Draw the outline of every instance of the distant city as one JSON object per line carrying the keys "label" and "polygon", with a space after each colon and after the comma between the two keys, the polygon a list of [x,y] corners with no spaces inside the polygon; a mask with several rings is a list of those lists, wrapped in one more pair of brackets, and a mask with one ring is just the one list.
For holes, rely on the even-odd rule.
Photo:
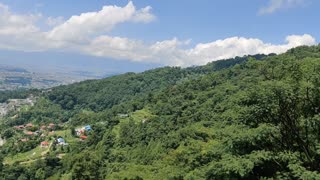
{"label": "distant city", "polygon": [[0,65],[0,91],[8,90],[25,89],[29,89],[34,88],[41,89],[50,88],[56,86],[69,84],[89,79],[99,79],[107,76],[102,76],[96,75],[90,72],[78,71],[67,72],[63,73],[53,72],[48,73],[40,72],[31,72],[31,71],[21,67],[17,67],[4,65]]}

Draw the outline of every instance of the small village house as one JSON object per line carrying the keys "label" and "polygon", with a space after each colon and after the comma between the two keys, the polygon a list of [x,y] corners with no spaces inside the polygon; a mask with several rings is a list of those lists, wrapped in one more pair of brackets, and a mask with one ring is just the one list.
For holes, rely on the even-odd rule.
{"label": "small village house", "polygon": [[61,138],[59,138],[56,140],[59,146],[60,145],[68,145],[63,138],[59,137]]}
{"label": "small village house", "polygon": [[42,130],[46,130],[47,127],[44,125],[43,125],[39,128]]}
{"label": "small village house", "polygon": [[28,138],[24,138],[19,141],[24,142],[26,142],[30,140]]}
{"label": "small village house", "polygon": [[15,129],[20,130],[24,129],[26,127],[24,125],[20,125],[18,126],[14,126]]}
{"label": "small village house", "polygon": [[83,140],[87,139],[87,136],[82,135],[81,137],[80,135],[80,139]]}
{"label": "small village house", "polygon": [[79,136],[83,135],[85,131],[91,131],[92,129],[90,125],[87,125],[79,129],[77,129],[75,130],[77,135],[78,136]]}
{"label": "small village house", "polygon": [[27,125],[26,123],[26,127],[33,127],[33,124],[32,123],[28,123]]}
{"label": "small village house", "polygon": [[48,128],[54,128],[55,126],[55,124],[54,123],[50,123],[48,126]]}
{"label": "small village house", "polygon": [[45,141],[41,142],[40,146],[43,148],[48,147],[49,146],[49,142]]}
{"label": "small village house", "polygon": [[30,131],[26,132],[25,133],[25,134],[30,136],[34,135],[34,133]]}
{"label": "small village house", "polygon": [[84,134],[84,130],[82,129],[77,129],[76,132],[77,136],[82,136],[80,135]]}
{"label": "small village house", "polygon": [[92,129],[90,125],[87,125],[83,128],[87,131],[91,131]]}

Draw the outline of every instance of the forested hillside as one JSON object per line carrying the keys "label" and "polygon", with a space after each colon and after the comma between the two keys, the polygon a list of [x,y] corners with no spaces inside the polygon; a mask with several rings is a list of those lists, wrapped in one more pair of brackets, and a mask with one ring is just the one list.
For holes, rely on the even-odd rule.
{"label": "forested hillside", "polygon": [[[101,80],[94,80],[81,82],[66,86],[61,86],[52,90],[48,95],[48,99],[53,102],[60,105],[62,108],[70,110],[86,108],[95,111],[103,111],[121,103],[127,102],[135,98],[141,98],[154,92],[162,90],[168,87],[182,82],[189,79],[194,79],[199,76],[230,67],[236,64],[239,64],[245,61],[250,57],[253,57],[259,60],[268,57],[265,55],[256,55],[252,56],[238,57],[231,59],[213,62],[205,66],[194,67],[183,69],[176,67],[167,67],[151,70],[141,73],[128,73],[121,75],[115,76]],[[268,56],[273,56],[272,54]]]}
{"label": "forested hillside", "polygon": [[[166,67],[139,73],[129,73],[100,80],[93,80],[55,88],[43,93],[35,105],[10,114],[1,121],[1,136],[7,140],[1,148],[1,179],[186,179],[320,179],[320,46],[294,48],[281,55],[262,55],[239,57],[232,59],[213,62],[203,66],[186,68]],[[57,126],[49,130],[40,130],[38,135],[25,137],[25,131],[17,129],[22,125],[30,132],[36,132],[39,128],[50,123]],[[77,128],[90,125],[83,135],[77,135]],[[65,138],[67,146],[59,146],[59,138]],[[40,148],[39,142],[49,142],[49,146],[42,143]]]}

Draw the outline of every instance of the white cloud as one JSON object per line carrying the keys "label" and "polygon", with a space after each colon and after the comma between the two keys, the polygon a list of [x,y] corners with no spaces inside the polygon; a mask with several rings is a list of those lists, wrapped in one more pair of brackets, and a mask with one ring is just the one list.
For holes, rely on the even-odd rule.
{"label": "white cloud", "polygon": [[[264,54],[275,53],[281,53],[291,48],[302,45],[311,45],[316,44],[316,40],[310,35],[293,35],[287,36],[284,43],[276,45],[270,43],[266,43],[259,39],[240,37],[232,37],[211,42],[197,44],[193,47],[187,49],[186,45],[190,45],[190,40],[185,41],[181,41],[176,38],[151,43],[147,43],[140,40],[131,39],[123,37],[113,37],[106,34],[118,24],[126,22],[145,23],[152,21],[155,17],[151,12],[151,7],[147,7],[137,10],[133,3],[129,2],[125,7],[109,6],[104,6],[99,12],[91,12],[72,17],[65,21],[61,17],[55,18],[43,18],[42,15],[32,14],[23,15],[12,13],[7,6],[0,4],[0,49],[6,49],[24,51],[64,51],[80,53],[95,56],[124,60],[129,60],[133,61],[155,63],[167,65],[180,66],[201,65],[215,60],[251,54],[264,53]],[[36,25],[39,20],[43,20],[52,25],[52,29],[48,31],[44,31]]]}
{"label": "white cloud", "polygon": [[[250,55],[262,53],[264,54],[275,53],[279,54],[284,52],[291,48],[303,45],[312,45],[316,44],[316,40],[310,35],[306,34],[301,36],[297,35],[286,36],[286,43],[284,44],[275,45],[270,43],[265,43],[259,39],[248,38],[240,37],[233,37],[222,40],[218,40],[210,43],[196,45],[195,47],[191,49],[186,51],[189,60],[186,64],[204,64],[213,60],[223,59],[230,58],[237,56],[242,56],[252,54]],[[192,61],[197,60],[197,63]]]}
{"label": "white cloud", "polygon": [[306,0],[269,0],[269,2],[268,6],[264,7],[263,7],[259,10],[259,14],[270,14],[278,10],[283,9],[296,7],[302,5],[303,5]]}
{"label": "white cloud", "polygon": [[28,14],[24,15],[12,13],[9,8],[9,7],[0,3],[0,48],[2,49],[23,50],[28,51],[37,50],[41,49],[41,46],[37,46],[43,42],[39,41],[44,38],[40,38],[41,34],[40,30],[35,24],[38,20],[42,18],[42,14]]}
{"label": "white cloud", "polygon": [[152,10],[152,7],[148,6],[144,8],[143,8],[135,13],[135,14],[132,19],[132,21],[137,22],[143,22],[147,23],[153,21],[155,18],[155,16],[149,12]]}
{"label": "white cloud", "polygon": [[46,21],[46,24],[49,26],[56,26],[60,25],[64,23],[64,18],[61,16],[57,16],[59,17],[48,17]]}
{"label": "white cloud", "polygon": [[94,39],[88,44],[81,47],[81,52],[83,52],[90,55],[102,57],[107,57],[117,59],[128,59],[134,61],[139,61],[152,58],[149,56],[144,52],[146,48],[144,44],[140,41],[127,39],[128,38],[114,37],[107,36],[103,35],[105,36],[100,36]]}
{"label": "white cloud", "polygon": [[305,34],[303,35],[292,35],[286,37],[286,43],[277,45],[266,43],[258,39],[239,37],[233,37],[215,41],[208,43],[202,43],[195,45],[195,47],[187,49],[182,47],[188,43],[188,41],[182,42],[176,39],[160,41],[150,45],[144,43],[140,41],[127,39],[128,38],[113,37],[105,36],[97,38],[83,48],[82,51],[89,55],[119,59],[128,59],[134,61],[139,61],[163,64],[168,65],[179,66],[202,65],[215,60],[230,58],[237,56],[251,55],[261,53],[267,54],[272,53],[277,53],[277,54],[285,52],[291,48],[303,45],[312,45],[316,44],[316,40],[311,35]]}
{"label": "white cloud", "polygon": [[44,21],[49,25],[53,25],[52,29],[46,32],[36,26],[37,22],[43,17],[37,14],[23,15],[15,14],[10,11],[9,7],[0,3],[0,48],[5,49],[10,49],[26,51],[41,51],[51,49],[70,50],[74,51],[82,48],[78,47],[85,44],[89,44],[92,39],[98,36],[108,32],[114,28],[117,24],[127,22],[141,22],[146,23],[151,21],[155,18],[151,12],[151,7],[148,6],[137,10],[131,1],[124,7],[112,6],[104,6],[99,12],[93,12],[83,13],[77,16],[73,16],[64,22],[62,17],[49,17]]}
{"label": "white cloud", "polygon": [[62,24],[53,28],[49,33],[48,31],[48,36],[50,39],[66,41],[73,41],[80,42],[87,41],[90,36],[95,36],[109,31],[113,29],[117,24],[127,22],[150,22],[154,16],[150,13],[151,7],[147,7],[137,11],[131,0],[125,7],[111,6],[104,6],[101,10],[97,12],[93,12],[83,13],[77,16],[73,16]]}
{"label": "white cloud", "polygon": [[34,22],[38,20],[41,16],[40,14],[32,15],[34,14],[28,15],[23,15],[13,14],[9,11],[9,7],[5,5],[1,4],[0,5],[0,35],[11,35],[9,34],[17,35],[27,33],[32,33],[38,31],[38,29],[34,24]]}

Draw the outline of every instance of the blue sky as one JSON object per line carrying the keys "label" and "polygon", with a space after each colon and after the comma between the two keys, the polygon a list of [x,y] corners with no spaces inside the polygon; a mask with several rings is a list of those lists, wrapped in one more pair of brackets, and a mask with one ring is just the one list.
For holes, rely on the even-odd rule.
{"label": "blue sky", "polygon": [[319,10],[320,2],[315,0],[196,0],[185,1],[177,0],[138,0],[134,1],[122,0],[79,0],[75,1],[53,0],[0,0],[1,5],[0,14],[0,39],[0,56],[5,52],[6,58],[0,58],[1,63],[7,63],[12,56],[19,65],[20,57],[29,57],[26,63],[42,65],[48,64],[54,60],[55,55],[59,57],[60,61],[52,64],[59,64],[63,66],[63,61],[68,61],[68,65],[72,64],[76,67],[87,64],[100,62],[101,66],[91,67],[98,69],[113,64],[112,68],[116,71],[138,71],[163,65],[178,66],[202,65],[214,60],[257,53],[281,53],[292,47],[317,44],[320,37],[318,20],[320,16]]}

